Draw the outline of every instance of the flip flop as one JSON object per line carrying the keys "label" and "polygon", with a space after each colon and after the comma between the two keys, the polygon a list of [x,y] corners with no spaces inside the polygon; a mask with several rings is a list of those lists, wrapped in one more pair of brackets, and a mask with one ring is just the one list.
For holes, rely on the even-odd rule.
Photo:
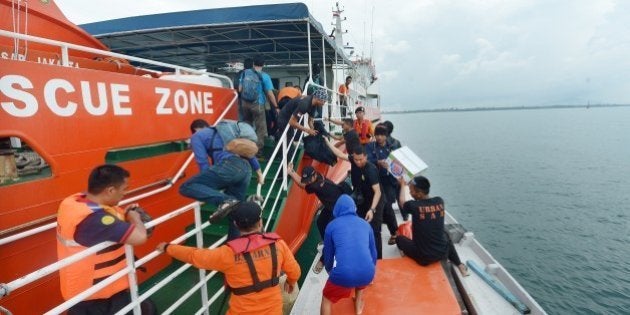
{"label": "flip flop", "polygon": [[365,300],[363,300],[361,304],[359,309],[356,308],[360,305],[357,305],[356,302],[356,297],[354,297],[352,298],[355,305],[355,314],[357,315],[361,315],[363,311],[365,304]]}
{"label": "flip flop", "polygon": [[[458,268],[463,277],[466,277],[470,275],[468,267],[464,264],[462,264],[458,266]],[[464,266],[463,267],[463,268],[460,267]]]}
{"label": "flip flop", "polygon": [[323,270],[324,266],[323,262],[319,261],[313,266],[312,271],[314,272],[312,273],[318,274]]}
{"label": "flip flop", "polygon": [[246,201],[250,202],[254,202],[258,204],[260,206],[264,200],[262,196],[256,195],[251,195],[247,197]]}
{"label": "flip flop", "polygon": [[235,207],[239,202],[239,201],[235,199],[231,199],[226,201],[219,205],[216,211],[212,214],[210,216],[208,220],[211,224],[215,224],[230,213]]}

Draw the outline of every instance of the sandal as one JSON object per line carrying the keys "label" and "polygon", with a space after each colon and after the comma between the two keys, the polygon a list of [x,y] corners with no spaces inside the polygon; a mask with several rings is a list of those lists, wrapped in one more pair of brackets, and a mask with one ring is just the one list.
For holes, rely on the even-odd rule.
{"label": "sandal", "polygon": [[234,199],[230,199],[222,203],[218,206],[216,211],[212,214],[210,216],[208,220],[211,224],[215,224],[230,213],[235,207],[239,202],[238,200]]}
{"label": "sandal", "polygon": [[388,241],[388,245],[396,245],[396,235],[392,235],[389,239]]}
{"label": "sandal", "polygon": [[318,274],[323,270],[324,266],[323,262],[322,261],[318,261],[313,267],[312,269],[313,273]]}
{"label": "sandal", "polygon": [[258,195],[251,195],[247,197],[246,201],[251,202],[253,202],[261,206],[263,201],[264,201],[263,197]]}
{"label": "sandal", "polygon": [[458,267],[459,270],[463,277],[466,277],[470,275],[468,268],[465,264],[460,264]]}
{"label": "sandal", "polygon": [[361,315],[363,311],[364,307],[364,305],[365,301],[363,300],[362,299],[360,303],[357,303],[356,298],[353,298],[353,301],[355,305],[355,314],[357,315]]}

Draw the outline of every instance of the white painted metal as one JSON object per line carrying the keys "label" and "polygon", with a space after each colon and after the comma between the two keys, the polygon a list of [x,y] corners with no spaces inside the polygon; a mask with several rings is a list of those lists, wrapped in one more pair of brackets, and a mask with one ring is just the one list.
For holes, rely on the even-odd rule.
{"label": "white painted metal", "polygon": [[134,258],[134,251],[133,246],[129,245],[125,245],[125,254],[126,258],[127,270],[129,270],[128,276],[130,296],[131,296],[131,305],[133,305],[133,311],[134,315],[141,315],[140,301],[138,301],[138,285]]}
{"label": "white painted metal", "polygon": [[69,66],[69,50],[74,50],[87,52],[105,56],[114,57],[151,65],[172,69],[177,73],[183,72],[188,73],[202,74],[221,79],[226,83],[225,87],[233,88],[232,80],[227,76],[204,71],[151,60],[112,52],[83,46],[45,38],[28,35],[2,30],[0,30],[0,36],[1,36],[49,45],[59,47],[61,51],[61,55],[62,65]]}
{"label": "white painted metal", "polygon": [[[194,208],[194,218],[196,230],[197,228],[200,233],[196,233],[197,248],[203,248],[203,236],[201,226],[202,226],[201,209],[198,203]],[[205,309],[204,315],[210,315],[208,310],[209,304],[207,304],[208,298],[208,291],[207,282],[201,282],[201,301],[202,309]],[[200,280],[205,278],[206,274],[206,269],[198,269],[199,277]]]}
{"label": "white painted metal", "polygon": [[[474,237],[473,233],[466,233],[465,237],[458,243],[454,245],[462,261],[473,260],[483,267],[491,266],[496,272],[493,276],[521,301],[527,305],[531,310],[531,314],[547,314],[544,310],[514,278],[509,273]],[[471,271],[471,275],[467,277],[460,277],[464,286],[471,292],[471,297],[480,314],[519,314],[518,311],[479,277]],[[446,221],[447,224],[459,224],[451,214],[447,212]]]}

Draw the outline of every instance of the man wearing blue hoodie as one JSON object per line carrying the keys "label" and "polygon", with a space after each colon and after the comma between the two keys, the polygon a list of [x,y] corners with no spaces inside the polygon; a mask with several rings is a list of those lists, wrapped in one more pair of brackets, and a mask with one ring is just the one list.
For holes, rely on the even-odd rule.
{"label": "man wearing blue hoodie", "polygon": [[355,314],[361,314],[364,306],[363,295],[363,290],[374,278],[377,255],[374,235],[370,224],[356,214],[356,205],[351,197],[344,194],[337,201],[333,210],[334,220],[328,224],[325,231],[323,253],[325,269],[329,273],[329,278],[323,290],[323,296],[321,306],[321,315],[331,315],[332,304],[343,298],[350,297],[354,288],[355,292]]}

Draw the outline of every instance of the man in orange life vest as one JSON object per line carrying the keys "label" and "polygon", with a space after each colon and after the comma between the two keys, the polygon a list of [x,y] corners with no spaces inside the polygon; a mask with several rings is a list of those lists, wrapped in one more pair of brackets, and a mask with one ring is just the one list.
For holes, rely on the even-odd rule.
{"label": "man in orange life vest", "polygon": [[341,84],[338,89],[340,105],[341,105],[340,110],[340,115],[343,119],[346,115],[346,112],[348,103],[349,91],[349,87],[352,81],[352,77],[351,76],[347,76],[344,83]]}
{"label": "man in orange life vest", "polygon": [[[128,185],[129,172],[115,165],[101,165],[92,170],[89,176],[87,193],[77,193],[63,200],[58,210],[57,247],[58,259],[63,259],[105,241],[110,241],[118,243],[60,270],[60,282],[62,296],[66,300],[71,298],[126,267],[125,251],[124,244],[137,245],[145,243],[147,239],[147,233],[139,211],[135,211],[137,204],[130,205],[124,209],[116,206],[123,198]],[[128,276],[123,277],[69,309],[67,314],[113,314],[130,303]],[[156,314],[155,306],[150,300],[146,300],[141,305],[143,314]]]}
{"label": "man in orange life vest", "polygon": [[356,119],[354,122],[354,130],[358,133],[360,141],[362,145],[366,145],[368,142],[373,141],[374,137],[374,130],[370,120],[364,118],[365,114],[365,109],[361,106],[357,107],[355,111]]}
{"label": "man in orange life vest", "polygon": [[[356,117],[357,118],[354,122],[353,127],[359,137],[360,143],[364,146],[368,143],[374,139],[374,130],[370,120],[364,118],[365,114],[365,110],[363,106],[358,106],[355,111]],[[334,119],[330,119],[324,118],[323,121],[330,121],[330,122],[338,125],[343,126],[343,121]]]}
{"label": "man in orange life vest", "polygon": [[282,314],[283,303],[279,281],[280,271],[284,271],[287,276],[284,288],[288,293],[292,292],[301,272],[299,266],[287,244],[275,233],[261,233],[262,226],[261,209],[257,203],[251,202],[240,202],[232,212],[232,218],[242,234],[239,238],[229,241],[226,245],[213,249],[205,249],[162,243],[158,245],[157,249],[177,259],[203,269],[216,270],[224,273],[226,283],[231,293],[228,314]]}

